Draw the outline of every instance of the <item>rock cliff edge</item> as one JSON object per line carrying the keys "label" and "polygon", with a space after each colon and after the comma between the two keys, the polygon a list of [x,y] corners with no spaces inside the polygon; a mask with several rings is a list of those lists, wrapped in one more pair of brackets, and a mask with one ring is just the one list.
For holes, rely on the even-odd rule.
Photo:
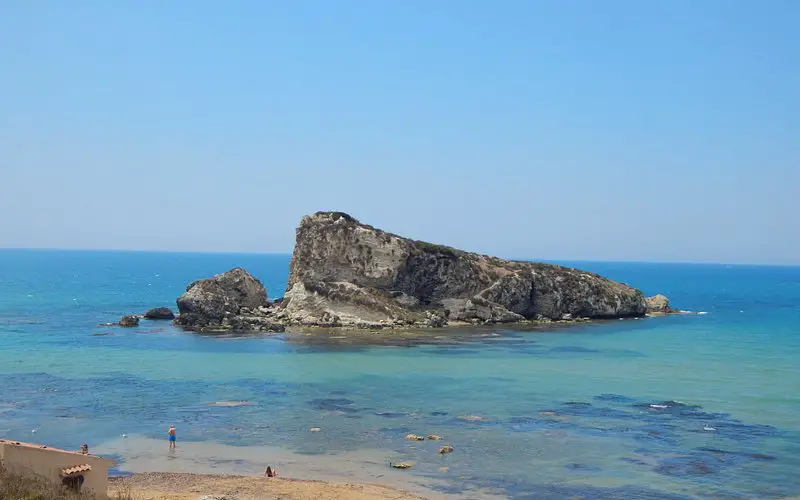
{"label": "rock cliff edge", "polygon": [[361,223],[349,215],[338,212],[320,212],[302,219],[296,235],[296,244],[291,261],[289,283],[281,307],[288,322],[308,325],[394,326],[413,325],[442,326],[450,322],[503,323],[527,320],[553,320],[587,318],[613,318],[643,316],[647,310],[645,299],[641,291],[588,272],[547,264],[504,260],[401,237]]}

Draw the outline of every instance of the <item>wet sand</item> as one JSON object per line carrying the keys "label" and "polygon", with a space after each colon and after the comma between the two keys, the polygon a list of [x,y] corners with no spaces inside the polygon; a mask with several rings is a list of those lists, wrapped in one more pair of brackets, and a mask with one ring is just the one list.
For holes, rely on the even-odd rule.
{"label": "wet sand", "polygon": [[[179,441],[175,451],[167,450],[165,441],[130,435],[98,446],[91,451],[102,455],[126,457],[117,467],[118,472],[132,474],[132,476],[113,479],[112,489],[130,488],[135,500],[200,498],[204,495],[221,495],[229,493],[229,498],[246,499],[252,498],[311,499],[418,499],[443,500],[464,498],[493,500],[499,497],[486,492],[471,490],[467,496],[440,493],[434,488],[438,485],[446,486],[444,481],[410,475],[408,471],[394,469],[389,466],[389,460],[400,461],[393,453],[372,449],[365,449],[352,452],[317,455],[300,454],[278,447],[246,446],[233,446],[220,443]],[[263,478],[266,465],[276,467],[279,478]]]}

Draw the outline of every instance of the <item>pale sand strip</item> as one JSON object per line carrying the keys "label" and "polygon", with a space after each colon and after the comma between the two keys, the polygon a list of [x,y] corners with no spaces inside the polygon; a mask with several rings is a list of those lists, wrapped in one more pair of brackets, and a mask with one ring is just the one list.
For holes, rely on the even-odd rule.
{"label": "pale sand strip", "polygon": [[[461,498],[488,500],[503,498],[486,492],[472,490],[466,495],[446,495],[431,489],[438,484],[446,485],[446,481],[414,476],[405,471],[389,468],[389,460],[399,461],[403,459],[390,452],[373,449],[326,455],[305,455],[277,447],[247,446],[234,446],[212,442],[195,442],[179,441],[174,452],[169,452],[166,440],[158,440],[137,436],[128,436],[93,447],[91,452],[103,455],[119,455],[125,457],[125,462],[119,465],[119,471],[134,473],[127,481],[136,491],[139,498],[198,498],[204,495],[220,494],[241,488],[243,492],[235,494],[235,498],[336,499],[418,499],[443,500]],[[275,466],[280,476],[272,479],[262,478],[266,465]],[[196,480],[203,488],[202,493],[189,490]],[[274,488],[277,496],[267,496],[267,487]]]}
{"label": "pale sand strip", "polygon": [[426,498],[384,486],[368,484],[336,483],[278,478],[265,478],[241,476],[205,475],[182,473],[143,473],[124,478],[112,478],[109,495],[113,499],[118,491],[129,494],[136,500],[195,500],[204,496],[242,500],[310,500],[315,499],[338,500],[418,500]]}

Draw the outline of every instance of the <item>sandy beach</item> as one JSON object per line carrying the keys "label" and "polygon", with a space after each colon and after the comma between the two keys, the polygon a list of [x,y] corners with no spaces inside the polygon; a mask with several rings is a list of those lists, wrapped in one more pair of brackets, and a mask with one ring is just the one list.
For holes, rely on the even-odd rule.
{"label": "sandy beach", "polygon": [[[352,452],[320,455],[307,455],[293,452],[279,447],[233,446],[211,442],[179,442],[176,451],[166,450],[164,442],[140,436],[129,436],[97,446],[94,450],[107,456],[125,456],[126,460],[118,465],[118,471],[130,475],[112,479],[110,494],[113,499],[117,491],[129,492],[137,500],[162,499],[197,499],[205,496],[244,499],[375,499],[417,499],[440,500],[464,499],[464,495],[438,492],[436,486],[446,486],[447,482],[441,479],[421,477],[389,467],[389,460],[400,461],[403,457],[379,450],[366,449]],[[486,500],[501,498],[491,492],[472,489],[466,498]],[[276,478],[264,478],[263,474],[267,464],[275,467],[280,475]]]}
{"label": "sandy beach", "polygon": [[178,500],[203,498],[249,500],[307,500],[316,499],[339,500],[418,500],[426,498],[385,486],[371,484],[339,483],[281,478],[267,478],[254,476],[212,475],[181,473],[141,473],[128,477],[111,478],[109,495],[112,499],[119,493],[129,494],[137,500],[153,500],[157,499]]}

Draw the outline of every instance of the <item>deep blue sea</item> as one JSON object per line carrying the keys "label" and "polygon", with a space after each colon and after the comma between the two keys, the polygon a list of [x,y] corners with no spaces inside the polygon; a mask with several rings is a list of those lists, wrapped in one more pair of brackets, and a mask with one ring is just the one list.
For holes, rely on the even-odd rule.
{"label": "deep blue sea", "polygon": [[[339,470],[373,482],[420,484],[437,491],[471,498],[490,493],[507,498],[778,498],[800,494],[800,267],[566,262],[636,286],[647,294],[666,293],[675,306],[701,314],[599,323],[545,330],[492,327],[427,332],[430,344],[409,345],[389,331],[352,338],[337,331],[269,336],[219,336],[185,333],[164,322],[145,321],[131,329],[96,326],[158,306],[171,306],[189,282],[241,265],[264,282],[271,298],[283,295],[288,273],[288,255],[257,255],[2,250],[0,254],[0,436],[76,449],[83,443],[118,460],[118,472],[153,469],[252,472],[268,461],[297,477],[326,477]],[[179,427],[178,453],[168,455],[165,437],[168,424]],[[443,435],[444,441],[407,442],[403,437],[408,433]],[[390,469],[388,461],[414,462],[408,471]],[[454,454],[438,455],[442,443],[454,445]]]}

